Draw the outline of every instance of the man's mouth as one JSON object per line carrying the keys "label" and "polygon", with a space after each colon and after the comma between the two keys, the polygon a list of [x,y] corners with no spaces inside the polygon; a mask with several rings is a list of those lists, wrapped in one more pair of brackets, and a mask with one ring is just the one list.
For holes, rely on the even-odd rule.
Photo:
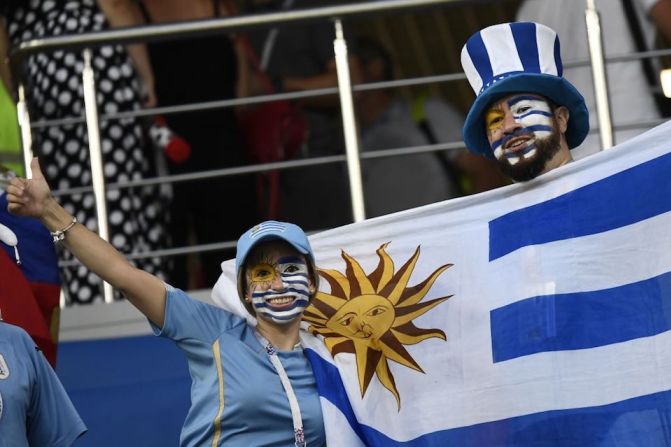
{"label": "man's mouth", "polygon": [[520,152],[523,152],[526,148],[530,146],[535,142],[534,138],[523,136],[525,137],[516,137],[511,139],[505,144],[503,149],[507,153],[516,154]]}

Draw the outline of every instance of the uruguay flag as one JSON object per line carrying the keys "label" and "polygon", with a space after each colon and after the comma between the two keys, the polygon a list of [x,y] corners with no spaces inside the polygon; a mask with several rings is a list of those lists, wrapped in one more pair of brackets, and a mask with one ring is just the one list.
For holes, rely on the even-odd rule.
{"label": "uruguay flag", "polygon": [[[671,446],[671,135],[671,124],[666,124],[613,149],[561,167],[530,182],[386,216],[318,234],[311,238],[321,275],[320,292],[305,314],[302,339],[318,381],[329,446]],[[243,315],[235,293],[233,262],[223,263],[224,273],[213,291],[215,302]]]}

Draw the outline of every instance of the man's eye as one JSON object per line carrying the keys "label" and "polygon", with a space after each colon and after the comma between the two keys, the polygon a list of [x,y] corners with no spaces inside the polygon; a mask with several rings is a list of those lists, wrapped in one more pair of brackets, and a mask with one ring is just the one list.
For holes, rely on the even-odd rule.
{"label": "man's eye", "polygon": [[488,127],[491,128],[489,129],[498,127],[503,121],[503,117],[499,116],[491,118],[488,121]]}
{"label": "man's eye", "polygon": [[533,108],[530,106],[522,106],[518,108],[517,112],[518,114],[522,114],[527,112],[531,110]]}

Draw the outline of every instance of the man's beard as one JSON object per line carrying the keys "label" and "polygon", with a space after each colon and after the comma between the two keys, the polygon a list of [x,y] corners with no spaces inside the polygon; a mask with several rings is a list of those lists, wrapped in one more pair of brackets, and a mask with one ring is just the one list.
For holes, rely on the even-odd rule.
{"label": "man's beard", "polygon": [[556,122],[554,128],[550,136],[542,139],[536,139],[535,144],[536,148],[536,152],[531,158],[521,159],[513,166],[505,157],[496,160],[498,167],[502,174],[510,178],[516,182],[523,182],[531,180],[541,174],[545,168],[547,163],[559,152],[560,148],[561,137],[557,129]]}

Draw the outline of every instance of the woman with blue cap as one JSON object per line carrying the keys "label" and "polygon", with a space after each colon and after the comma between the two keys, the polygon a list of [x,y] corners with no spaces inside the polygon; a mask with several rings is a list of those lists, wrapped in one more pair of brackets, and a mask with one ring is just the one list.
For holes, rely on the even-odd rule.
{"label": "woman with blue cap", "polygon": [[190,409],[181,433],[180,445],[273,446],[325,446],[325,436],[320,404],[311,367],[300,346],[299,339],[300,318],[317,289],[318,281],[312,250],[304,232],[297,225],[271,221],[263,222],[243,234],[238,241],[236,260],[239,296],[245,306],[258,321],[254,328],[243,319],[224,310],[193,299],[154,276],[134,267],[113,247],[82,225],[53,198],[36,159],[32,163],[33,179],[13,179],[7,189],[9,211],[18,215],[37,217],[51,231],[55,242],[61,242],[86,266],[124,294],[149,320],[156,334],[174,340],[186,355],[192,380]]}

